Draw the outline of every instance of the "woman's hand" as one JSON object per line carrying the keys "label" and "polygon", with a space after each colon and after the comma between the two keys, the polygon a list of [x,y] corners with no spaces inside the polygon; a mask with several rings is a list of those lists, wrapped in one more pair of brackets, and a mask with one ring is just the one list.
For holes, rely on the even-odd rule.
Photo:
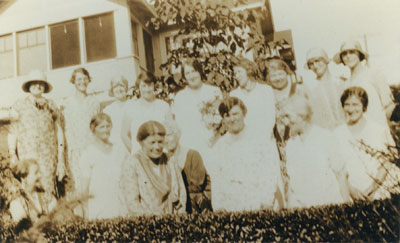
{"label": "woman's hand", "polygon": [[352,199],[355,200],[366,200],[367,198],[367,197],[363,192],[356,188],[349,185],[349,191]]}

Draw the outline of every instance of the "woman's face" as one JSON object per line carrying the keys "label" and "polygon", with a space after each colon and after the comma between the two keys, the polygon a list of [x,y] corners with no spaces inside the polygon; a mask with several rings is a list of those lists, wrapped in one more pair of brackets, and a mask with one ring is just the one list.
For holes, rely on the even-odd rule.
{"label": "woman's face", "polygon": [[327,71],[328,67],[328,65],[323,58],[316,58],[311,60],[307,63],[309,68],[316,74],[317,78],[321,78]]}
{"label": "woman's face", "polygon": [[279,90],[281,90],[285,89],[288,85],[289,84],[288,77],[287,73],[283,70],[277,69],[273,69],[271,70],[270,71],[269,78],[272,88]]}
{"label": "woman's face", "polygon": [[172,130],[174,129],[167,129],[166,135],[165,138],[165,147],[168,151],[175,150],[177,147],[179,143],[179,136],[178,132],[174,131]]}
{"label": "woman's face", "polygon": [[151,135],[146,138],[140,143],[143,151],[149,157],[153,159],[155,159],[160,158],[163,153],[164,143],[165,138],[164,136],[156,135]]}
{"label": "woman's face", "polygon": [[140,94],[141,98],[145,99],[147,101],[153,101],[155,98],[154,84],[152,83],[148,83],[141,81],[139,87]]}
{"label": "woman's face", "polygon": [[77,72],[75,75],[74,85],[75,87],[79,92],[86,93],[87,87],[89,83],[89,77],[88,77],[84,74],[80,72]]}
{"label": "woman's face", "polygon": [[189,65],[185,65],[184,68],[184,74],[190,88],[195,89],[197,89],[201,87],[202,86],[202,82],[200,73],[193,68],[193,67]]}
{"label": "woman's face", "polygon": [[346,101],[344,103],[343,107],[347,124],[351,125],[355,124],[362,118],[363,114],[363,106],[361,101],[357,96],[353,95],[349,97],[348,97]]}
{"label": "woman's face", "polygon": [[245,117],[242,110],[239,105],[235,105],[237,106],[233,106],[229,112],[229,114],[224,117],[223,121],[224,123],[227,127],[228,132],[232,133],[233,134],[237,134],[241,132],[244,129],[245,125],[244,121]]}
{"label": "woman's face", "polygon": [[240,87],[245,87],[248,81],[247,71],[242,67],[240,66],[235,66],[234,69],[235,76],[239,83]]}
{"label": "woman's face", "polygon": [[112,126],[107,120],[103,120],[95,127],[94,132],[95,136],[102,141],[106,143],[108,143],[108,138],[109,140],[110,133]]}
{"label": "woman's face", "polygon": [[114,97],[119,100],[123,100],[125,99],[127,94],[127,90],[122,85],[118,85],[114,87],[113,90]]}
{"label": "woman's face", "polygon": [[359,52],[356,50],[345,50],[347,51],[343,51],[341,55],[344,65],[349,67],[351,69],[355,68],[361,61],[360,62]]}
{"label": "woman's face", "polygon": [[44,92],[45,88],[45,85],[43,83],[37,82],[32,82],[29,86],[29,91],[33,96],[37,97],[41,97]]}

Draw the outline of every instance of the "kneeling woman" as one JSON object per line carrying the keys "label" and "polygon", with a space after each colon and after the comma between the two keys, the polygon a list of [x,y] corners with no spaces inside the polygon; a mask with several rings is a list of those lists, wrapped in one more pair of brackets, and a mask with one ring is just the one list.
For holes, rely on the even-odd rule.
{"label": "kneeling woman", "polygon": [[93,198],[89,199],[87,213],[84,209],[84,215],[91,219],[98,219],[111,218],[121,216],[124,214],[122,210],[119,189],[119,179],[123,157],[118,149],[109,142],[110,133],[112,126],[111,118],[107,115],[103,113],[99,113],[92,118],[90,124],[90,128],[95,137],[94,143],[90,145],[83,152],[80,162],[81,171],[83,176],[83,182],[87,193]]}
{"label": "kneeling woman", "polygon": [[156,121],[147,121],[140,126],[136,137],[141,147],[140,151],[127,159],[123,164],[121,178],[121,186],[123,194],[123,200],[127,207],[129,215],[133,216],[154,214],[158,215],[185,212],[186,198],[185,186],[179,168],[173,163],[168,163],[167,155],[163,153],[166,131],[163,125]]}

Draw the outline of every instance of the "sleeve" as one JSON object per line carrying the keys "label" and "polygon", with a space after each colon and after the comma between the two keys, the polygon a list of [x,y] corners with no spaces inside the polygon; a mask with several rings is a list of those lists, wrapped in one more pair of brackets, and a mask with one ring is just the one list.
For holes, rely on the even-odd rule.
{"label": "sleeve", "polygon": [[373,77],[372,83],[377,91],[381,101],[383,107],[385,108],[393,104],[393,96],[389,86],[386,80],[386,78],[383,73],[378,72],[374,72]]}
{"label": "sleeve", "polygon": [[120,186],[122,195],[122,201],[125,205],[130,215],[137,215],[141,210],[140,198],[140,194],[138,182],[138,175],[136,166],[137,162],[136,158],[130,155],[127,155],[125,160],[123,161],[122,166],[120,182]]}
{"label": "sleeve", "polygon": [[184,171],[186,175],[188,182],[188,190],[190,193],[195,192],[202,192],[204,189],[207,175],[206,172],[201,155],[197,151],[193,150],[189,150],[186,160],[184,168]]}

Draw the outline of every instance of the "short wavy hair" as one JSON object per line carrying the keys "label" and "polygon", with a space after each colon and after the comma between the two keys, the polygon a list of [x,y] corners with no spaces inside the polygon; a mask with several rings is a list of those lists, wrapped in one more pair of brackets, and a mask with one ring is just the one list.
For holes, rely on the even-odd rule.
{"label": "short wavy hair", "polygon": [[354,86],[354,87],[347,88],[342,94],[340,99],[342,107],[344,107],[344,105],[347,99],[353,96],[357,97],[361,101],[363,108],[363,112],[367,111],[368,103],[369,102],[367,93],[363,88]]}
{"label": "short wavy hair", "polygon": [[90,122],[90,130],[94,133],[95,128],[101,123],[101,122],[106,121],[111,125],[112,125],[112,121],[110,116],[105,113],[101,112],[93,116]]}
{"label": "short wavy hair", "polygon": [[223,117],[227,116],[232,108],[237,105],[241,108],[242,111],[244,116],[246,116],[247,112],[247,108],[242,100],[236,97],[228,97],[222,101],[218,108],[219,114]]}
{"label": "short wavy hair", "polygon": [[76,75],[77,73],[81,73],[86,76],[87,76],[89,80],[89,84],[91,81],[91,77],[89,73],[85,68],[82,67],[78,68],[74,69],[74,70],[71,77],[70,81],[73,85],[75,83]]}

